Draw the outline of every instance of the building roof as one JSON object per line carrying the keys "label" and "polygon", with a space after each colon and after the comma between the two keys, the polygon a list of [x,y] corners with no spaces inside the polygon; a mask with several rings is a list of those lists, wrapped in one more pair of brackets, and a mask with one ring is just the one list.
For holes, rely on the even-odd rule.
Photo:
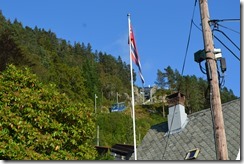
{"label": "building roof", "polygon": [[103,146],[95,146],[96,150],[97,150],[98,154],[103,155],[109,152],[111,153],[109,154],[115,157],[115,160],[128,160],[131,156],[134,151],[134,147],[133,145],[123,144],[116,144],[111,147]]}
{"label": "building roof", "polygon": [[[201,111],[188,115],[189,122],[186,126],[181,132],[173,134],[167,135],[168,129],[168,123],[166,122],[155,125],[151,127],[143,139],[141,143],[137,148],[137,160],[184,160],[187,153],[191,150],[197,148],[201,150],[196,160],[217,160],[216,156],[213,126],[211,113],[210,109],[206,109]],[[240,118],[241,114],[240,109],[240,99],[236,99],[222,105],[223,114],[224,118],[225,130],[227,140],[227,144],[229,160],[236,160],[240,147],[241,140],[240,135]],[[134,153],[130,159],[134,161]]]}
{"label": "building roof", "polygon": [[116,144],[112,146],[111,151],[112,152],[125,156],[130,155],[134,152],[134,146],[132,145],[120,144]]}

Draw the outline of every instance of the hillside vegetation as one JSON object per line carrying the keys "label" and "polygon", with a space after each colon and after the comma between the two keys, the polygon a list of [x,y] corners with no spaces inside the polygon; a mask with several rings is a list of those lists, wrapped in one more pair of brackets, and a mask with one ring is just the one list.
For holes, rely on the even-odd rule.
{"label": "hillside vegetation", "polygon": [[[0,11],[0,139],[0,159],[28,160],[32,159],[37,160],[44,160],[48,159],[57,160],[69,160],[73,159],[86,160],[100,159],[95,150],[96,140],[96,129],[98,125],[100,129],[100,145],[111,146],[116,143],[120,143],[133,144],[133,137],[130,98],[130,67],[126,62],[122,61],[121,57],[116,58],[110,54],[93,49],[90,43],[87,44],[76,42],[72,44],[64,39],[58,38],[54,32],[38,28],[23,27],[22,23],[16,20],[12,21],[6,20]],[[155,82],[158,87],[156,92],[152,97],[151,104],[147,105],[137,104],[135,108],[136,116],[137,145],[146,133],[153,125],[166,121],[167,111],[167,103],[164,98],[168,95],[176,91],[182,92],[186,97],[186,112],[189,114],[209,107],[208,84],[204,79],[193,76],[181,76],[176,69],[166,66],[166,68],[159,68]],[[118,113],[109,113],[109,108],[116,100],[117,93],[119,94],[118,100],[126,103],[127,108],[124,112]],[[225,87],[221,88],[221,102],[226,102],[237,98],[230,89]],[[98,112],[94,113],[95,95],[97,96],[96,103]],[[136,94],[140,96],[140,87],[134,86],[139,88]],[[133,71],[135,81],[136,77]]]}

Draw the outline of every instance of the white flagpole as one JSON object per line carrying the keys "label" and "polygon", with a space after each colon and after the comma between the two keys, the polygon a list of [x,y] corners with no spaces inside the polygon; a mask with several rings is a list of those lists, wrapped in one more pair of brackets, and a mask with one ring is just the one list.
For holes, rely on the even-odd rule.
{"label": "white flagpole", "polygon": [[131,50],[131,46],[130,31],[131,27],[129,26],[131,26],[130,21],[130,14],[127,14],[128,18],[128,22],[129,36],[129,46],[130,60],[130,64],[131,80],[131,86],[132,102],[131,100],[132,105],[132,109],[133,123],[133,128],[134,144],[134,148],[135,160],[137,160],[137,156],[136,143],[136,138],[135,123],[135,117],[134,102],[134,95],[133,80],[133,72],[132,65]]}

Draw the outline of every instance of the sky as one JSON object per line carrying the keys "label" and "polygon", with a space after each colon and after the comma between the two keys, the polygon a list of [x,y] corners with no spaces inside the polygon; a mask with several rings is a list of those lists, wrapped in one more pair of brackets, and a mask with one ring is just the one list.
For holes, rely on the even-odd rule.
{"label": "sky", "polygon": [[[0,9],[5,17],[12,21],[16,19],[23,24],[23,26],[43,28],[46,30],[50,30],[56,34],[58,38],[65,39],[71,43],[78,42],[87,44],[90,43],[94,52],[101,51],[116,57],[120,56],[122,60],[129,64],[128,27],[128,21],[127,14],[130,13],[130,17],[136,41],[142,69],[142,73],[145,80],[145,86],[151,86],[155,85],[158,69],[164,72],[164,68],[168,66],[175,70],[176,68],[181,74],[185,55],[186,55],[185,65],[183,75],[195,75],[206,80],[206,75],[201,72],[198,64],[194,60],[194,53],[204,48],[202,31],[200,29],[201,25],[199,5],[198,0],[195,6],[195,0],[188,0],[184,1],[180,0],[175,1],[155,0],[135,0],[133,1],[125,0],[44,0],[37,1],[29,0],[20,1],[14,0],[0,0]],[[221,49],[222,55],[226,60],[227,70],[225,73],[225,87],[232,90],[236,96],[240,97],[241,81],[241,62],[227,49],[218,41],[214,38],[214,46]],[[227,19],[240,19],[240,1],[234,0],[227,0],[223,1],[209,0],[208,3],[209,7],[210,19],[226,20]],[[221,21],[219,29],[224,32],[240,49],[240,21]],[[213,33],[240,59],[240,50],[235,47],[223,34],[217,32]],[[186,51],[192,17],[195,24],[192,27],[187,54]],[[137,75],[136,85],[142,86],[139,75]],[[136,65],[132,65],[136,72],[138,72]],[[193,15],[194,5],[195,11]]]}

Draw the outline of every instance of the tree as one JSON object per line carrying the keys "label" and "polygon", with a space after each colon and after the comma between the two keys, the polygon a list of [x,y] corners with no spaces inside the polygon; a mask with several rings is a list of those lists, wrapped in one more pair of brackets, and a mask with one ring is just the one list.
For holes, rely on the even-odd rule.
{"label": "tree", "polygon": [[[185,105],[188,113],[192,113],[200,110],[205,109],[210,107],[209,96],[209,87],[207,81],[201,78],[197,78],[195,75],[191,76],[189,75],[185,76],[181,76],[178,70],[176,69],[174,70],[169,66],[163,70],[165,70],[165,72],[158,70],[157,74],[157,78],[155,84],[157,84],[160,88],[164,88],[165,89],[162,93],[160,89],[160,91],[161,95],[168,94],[173,93],[171,92],[179,91],[185,95],[186,99]],[[237,98],[233,93],[231,90],[229,90],[225,87],[221,89],[221,96],[222,102],[227,102]]]}
{"label": "tree", "polygon": [[220,91],[221,93],[221,102],[224,103],[232,100],[237,99],[237,95],[236,97],[231,89],[229,91],[228,88],[224,87],[223,88],[222,87]]}
{"label": "tree", "polygon": [[110,55],[104,54],[100,52],[98,55],[99,60],[98,66],[100,74],[99,75],[99,79],[101,83],[101,89],[103,93],[104,96],[108,99],[113,100],[113,96],[114,98],[116,96],[116,92],[128,92],[130,87],[130,70],[126,64],[122,62],[121,58],[119,57],[116,61],[116,58]]}
{"label": "tree", "polygon": [[202,97],[199,89],[199,84],[196,76],[195,75],[191,76],[187,75],[189,76],[186,76],[187,81],[186,79],[187,86],[186,90],[188,90],[187,93],[188,93],[189,109],[189,113],[190,113],[202,110],[204,107],[205,100],[204,102],[205,97]]}
{"label": "tree", "polygon": [[[114,92],[129,93],[130,89],[130,69],[129,65],[122,61],[120,57],[117,59],[113,56],[95,50],[95,53],[92,52],[92,47],[90,43],[86,45],[83,43],[76,43],[73,45],[68,41],[61,38],[57,38],[56,34],[49,30],[41,29],[36,26],[32,29],[29,27],[23,27],[21,22],[15,20],[12,24],[10,20],[7,21],[0,12],[0,26],[1,24],[0,33],[0,71],[4,70],[9,63],[19,67],[23,67],[27,66],[31,68],[32,72],[36,74],[44,84],[52,83],[56,83],[57,87],[61,93],[66,93],[68,97],[75,101],[85,102],[87,106],[92,106],[95,93],[100,97],[103,91],[110,92],[109,94],[105,93],[103,94],[112,96]],[[111,84],[108,88],[108,80],[109,80]],[[105,101],[109,97],[103,97]],[[136,75],[134,72],[134,80]]]}
{"label": "tree", "polygon": [[162,71],[158,69],[157,72],[157,78],[155,83],[159,88],[164,89],[165,88],[167,84],[166,79],[166,74],[162,72]]}
{"label": "tree", "polygon": [[30,73],[30,69],[20,70],[11,64],[0,76],[0,139],[0,159],[23,160],[94,160],[97,155],[96,151],[93,145],[95,128],[95,118],[93,114],[93,109],[87,107],[81,103],[74,103],[64,94],[59,93],[54,84],[43,85],[34,74]]}
{"label": "tree", "polygon": [[171,92],[171,93],[177,90],[177,81],[179,77],[179,73],[176,69],[175,71],[169,66],[163,70],[165,70],[165,75],[167,78],[167,84],[168,88]]}
{"label": "tree", "polygon": [[68,67],[67,65],[60,63],[56,63],[50,69],[50,81],[54,82],[61,93],[66,93],[73,101],[82,102],[88,104],[90,100],[90,99],[87,92],[88,89],[87,89],[85,84],[86,80],[82,77],[82,73],[83,73],[80,68],[76,67]]}

